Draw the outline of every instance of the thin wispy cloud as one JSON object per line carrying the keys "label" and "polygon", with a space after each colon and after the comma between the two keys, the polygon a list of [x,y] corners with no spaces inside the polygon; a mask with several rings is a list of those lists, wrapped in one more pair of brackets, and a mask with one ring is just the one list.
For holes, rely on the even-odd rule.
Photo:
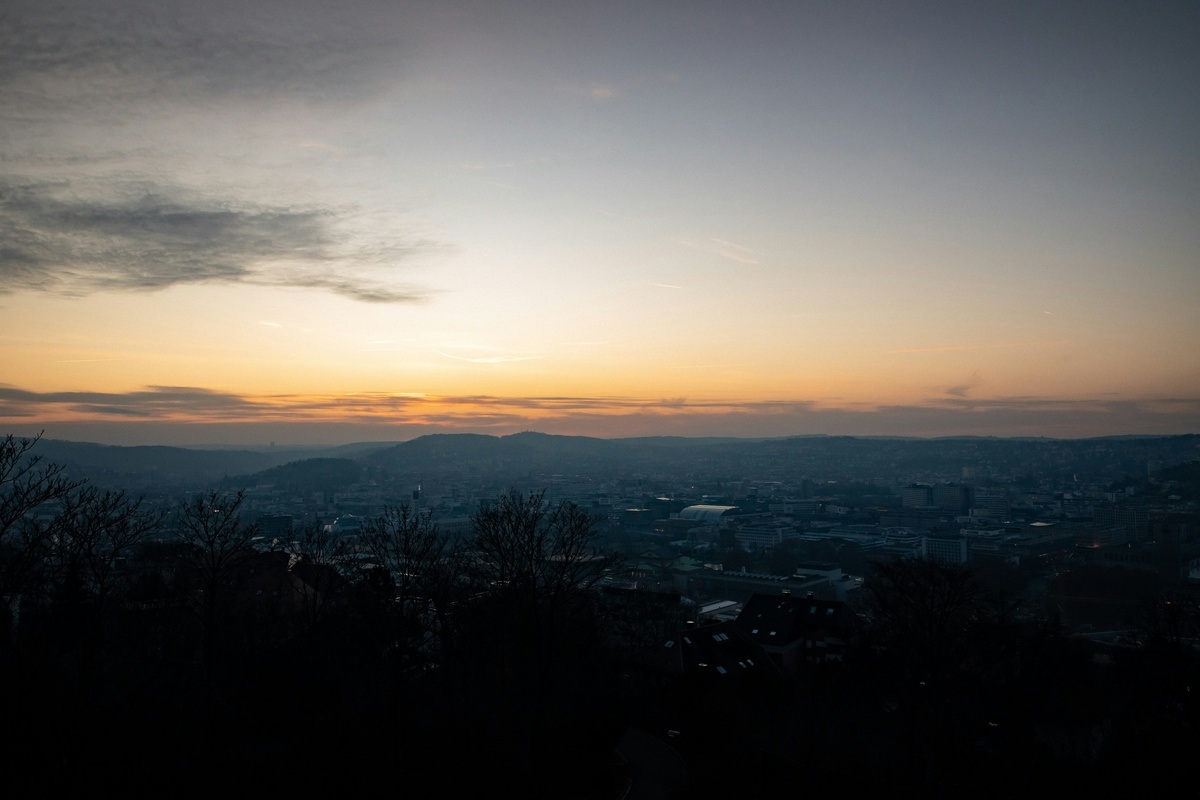
{"label": "thin wispy cloud", "polygon": [[674,289],[678,290],[683,288],[682,286],[670,284],[656,283],[648,283],[648,285],[659,288]]}
{"label": "thin wispy cloud", "polygon": [[679,370],[709,369],[732,368],[747,366],[744,362],[739,363],[716,363],[670,365],[669,368]]}
{"label": "thin wispy cloud", "polygon": [[889,354],[949,352],[981,350],[985,349],[1016,348],[1045,347],[1057,345],[1068,344],[1070,340],[1049,340],[1047,341],[1013,342],[990,343],[967,345],[952,345],[916,348],[901,348],[885,351]]}
{"label": "thin wispy cloud", "polygon": [[459,169],[466,171],[487,171],[512,168],[513,164],[507,162],[491,163],[465,162],[458,165]]}
{"label": "thin wispy cloud", "polygon": [[714,237],[710,237],[700,240],[679,240],[677,244],[710,254],[719,256],[737,263],[749,266],[755,266],[761,263],[760,253],[748,247],[730,242],[726,240]]}
{"label": "thin wispy cloud", "polygon": [[64,359],[56,360],[52,363],[68,364],[73,363],[92,363],[118,361],[124,359],[114,358],[97,358],[93,359]]}
{"label": "thin wispy cloud", "polygon": [[481,364],[493,364],[534,360],[544,358],[541,356],[481,356],[477,357],[461,356],[448,353],[441,351],[437,351],[439,355],[450,359],[472,363]]}
{"label": "thin wispy cloud", "polygon": [[964,398],[970,392],[982,383],[982,380],[978,373],[973,373],[966,383],[945,388],[945,393],[950,396]]}

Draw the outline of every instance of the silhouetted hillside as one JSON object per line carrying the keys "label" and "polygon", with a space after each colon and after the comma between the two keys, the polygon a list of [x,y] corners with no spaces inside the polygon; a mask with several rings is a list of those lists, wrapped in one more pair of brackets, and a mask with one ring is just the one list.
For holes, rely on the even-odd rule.
{"label": "silhouetted hillside", "polygon": [[269,484],[281,489],[288,489],[298,492],[337,490],[359,481],[363,467],[358,461],[344,458],[314,458],[293,462],[250,475],[241,475],[225,479],[222,483],[226,488],[236,489],[252,485]]}
{"label": "silhouetted hillside", "polygon": [[205,484],[231,474],[256,472],[296,458],[295,452],[268,453],[237,450],[202,450],[163,446],[114,446],[58,440],[44,439],[38,443],[37,452],[45,461],[63,465],[73,477],[84,478],[97,485],[136,488],[148,485],[180,485]]}
{"label": "silhouetted hillside", "polygon": [[1200,436],[1114,437],[1074,440],[969,437],[928,439],[838,436],[803,436],[767,439],[652,437],[611,439],[526,432],[505,436],[474,434],[432,434],[397,444],[365,443],[326,448],[263,450],[227,450],[168,447],[123,447],[43,439],[38,452],[49,462],[64,464],[72,475],[99,485],[135,489],[150,486],[210,486],[235,476],[246,485],[277,482],[290,473],[263,475],[268,469],[315,459],[350,461],[393,477],[418,481],[438,477],[469,476],[504,483],[557,475],[602,478],[654,475],[700,480],[751,476],[759,480],[791,480],[801,476],[825,479],[868,480],[883,477],[955,478],[968,466],[982,475],[1029,476],[1065,483],[1104,480],[1141,484],[1154,465],[1161,479],[1195,483],[1183,466],[1177,478],[1168,469],[1195,461],[1200,453]]}
{"label": "silhouetted hillside", "polygon": [[1077,440],[987,438],[981,437],[926,439],[836,436],[765,439],[696,439],[665,437],[606,439],[526,433],[500,437],[474,434],[443,434],[427,436],[366,454],[365,462],[397,475],[426,476],[439,473],[490,475],[499,480],[533,474],[671,474],[676,476],[717,477],[752,474],[761,479],[802,474],[864,479],[881,475],[956,474],[965,466],[1003,475],[1031,474],[1070,482],[1124,475],[1145,477],[1149,463],[1172,464],[1193,460],[1200,451],[1200,436],[1122,437]]}

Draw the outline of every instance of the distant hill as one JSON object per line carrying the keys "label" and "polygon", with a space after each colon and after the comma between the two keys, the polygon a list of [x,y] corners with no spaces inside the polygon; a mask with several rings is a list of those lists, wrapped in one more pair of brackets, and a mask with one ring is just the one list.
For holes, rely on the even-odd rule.
{"label": "distant hill", "polygon": [[[41,439],[30,454],[40,456],[44,462],[63,465],[71,477],[86,479],[97,487],[142,490],[150,487],[195,489],[211,485],[233,475],[249,475],[294,461],[323,455],[327,451],[342,451],[343,448],[304,450],[279,450],[197,449],[163,446],[119,446],[49,439]],[[354,452],[354,447],[348,446],[345,452]]]}
{"label": "distant hill", "polygon": [[1045,477],[1068,481],[1146,479],[1150,464],[1162,470],[1200,458],[1200,435],[1157,437],[1112,437],[1076,440],[1029,438],[950,437],[937,439],[836,436],[801,436],[759,439],[666,437],[601,438],[525,432],[506,436],[475,434],[432,434],[397,444],[365,443],[310,449],[223,450],[152,446],[125,447],[42,439],[34,450],[47,461],[63,464],[73,477],[87,478],[100,487],[182,489],[273,483],[302,486],[318,476],[337,483],[365,470],[381,477],[413,481],[469,477],[511,485],[561,476],[603,479],[654,476],[699,480],[732,480],[750,476],[757,480],[784,480],[801,476],[824,480],[887,480],[925,474],[959,476],[966,467],[984,474]]}
{"label": "distant hill", "polygon": [[319,457],[292,462],[249,475],[243,475],[227,478],[222,481],[223,488],[234,490],[258,485],[269,484],[281,489],[286,489],[300,493],[322,490],[338,490],[359,481],[363,472],[363,465],[358,461],[346,458]]}
{"label": "distant hill", "polygon": [[489,475],[501,482],[542,474],[582,475],[655,474],[730,479],[750,475],[767,480],[772,475],[806,473],[814,477],[885,478],[907,474],[957,472],[968,466],[1001,475],[1033,474],[1080,481],[1124,474],[1146,476],[1148,463],[1175,464],[1195,459],[1200,453],[1200,436],[1124,437],[1073,440],[966,437],[933,439],[833,436],[750,439],[651,437],[612,439],[524,433],[500,437],[474,434],[442,434],[427,436],[365,454],[363,461],[373,468],[414,479],[436,475]]}

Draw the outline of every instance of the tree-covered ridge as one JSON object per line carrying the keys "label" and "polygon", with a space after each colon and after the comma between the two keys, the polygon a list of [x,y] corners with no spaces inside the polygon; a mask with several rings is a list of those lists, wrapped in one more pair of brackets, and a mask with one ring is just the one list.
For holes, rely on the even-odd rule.
{"label": "tree-covered ridge", "polygon": [[234,476],[223,480],[222,485],[226,488],[234,488],[252,485],[268,484],[301,492],[343,488],[359,481],[362,475],[363,469],[360,463],[351,459],[326,457],[305,459],[291,462],[249,475]]}

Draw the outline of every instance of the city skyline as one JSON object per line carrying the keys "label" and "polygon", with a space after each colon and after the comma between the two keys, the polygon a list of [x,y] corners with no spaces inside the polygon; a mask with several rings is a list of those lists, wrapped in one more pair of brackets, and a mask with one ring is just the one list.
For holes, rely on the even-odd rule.
{"label": "city skyline", "polygon": [[38,3],[17,1],[0,22],[0,359],[0,425],[17,434],[124,444],[298,444],[401,440],[432,432],[512,433],[526,430],[593,436],[955,435],[1076,437],[1200,433],[1200,156],[1198,9],[1190,3],[628,3],[448,2]]}

